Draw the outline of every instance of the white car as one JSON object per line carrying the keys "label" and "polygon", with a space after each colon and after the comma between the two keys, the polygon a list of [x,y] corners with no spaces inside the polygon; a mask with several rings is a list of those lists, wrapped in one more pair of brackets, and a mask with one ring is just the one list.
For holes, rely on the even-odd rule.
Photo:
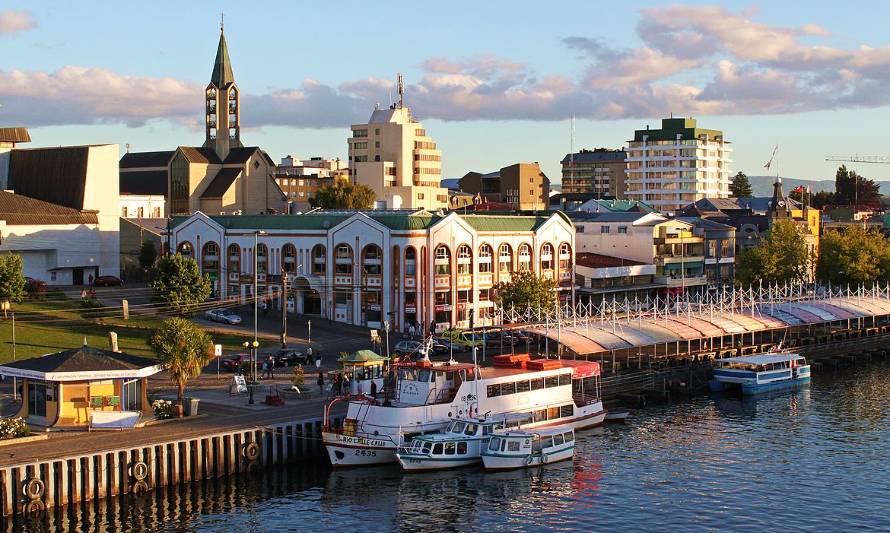
{"label": "white car", "polygon": [[205,318],[212,321],[225,323],[231,325],[236,325],[242,323],[242,318],[237,314],[227,309],[213,309],[205,312]]}

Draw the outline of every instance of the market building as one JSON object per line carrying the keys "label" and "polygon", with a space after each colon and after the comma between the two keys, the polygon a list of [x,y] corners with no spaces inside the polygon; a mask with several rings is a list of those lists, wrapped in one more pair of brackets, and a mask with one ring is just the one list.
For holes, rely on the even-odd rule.
{"label": "market building", "polygon": [[380,328],[387,319],[395,330],[403,331],[410,323],[428,328],[433,321],[437,330],[453,327],[463,328],[493,324],[494,290],[497,283],[509,281],[514,273],[528,271],[557,280],[562,300],[572,299],[575,228],[562,212],[530,216],[470,214],[394,210],[320,211],[297,215],[263,216],[209,216],[202,213],[172,219],[169,237],[173,250],[196,259],[223,297],[246,301],[252,297],[255,274],[258,294],[269,298],[275,307],[281,308],[282,280],[288,285],[288,310],[307,315],[314,315],[345,323]]}

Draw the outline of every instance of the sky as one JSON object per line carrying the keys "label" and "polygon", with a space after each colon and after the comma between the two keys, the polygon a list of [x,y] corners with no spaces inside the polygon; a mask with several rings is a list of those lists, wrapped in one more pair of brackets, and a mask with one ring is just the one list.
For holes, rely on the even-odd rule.
{"label": "sky", "polygon": [[[890,3],[858,1],[842,5],[832,2],[603,2],[449,1],[419,4],[341,0],[337,2],[166,2],[110,3],[98,1],[0,2],[0,126],[28,126],[35,146],[105,143],[129,144],[132,151],[164,150],[203,143],[203,88],[209,80],[219,36],[220,13],[225,12],[225,33],[236,80],[242,95],[242,141],[264,148],[275,160],[286,155],[346,158],[349,124],[366,122],[375,104],[389,105],[398,71],[406,75],[406,102],[442,150],[443,177],[459,177],[469,171],[490,171],[515,162],[539,162],[552,181],[559,181],[559,162],[571,147],[571,116],[576,116],[575,148],[621,147],[639,130],[670,115],[695,117],[702,127],[722,130],[734,146],[732,169],[759,176],[775,145],[780,146],[773,171],[800,179],[831,179],[838,164],[824,161],[826,156],[890,155],[886,125],[890,122],[890,40],[885,29]],[[890,180],[890,165],[849,164],[870,178]]]}

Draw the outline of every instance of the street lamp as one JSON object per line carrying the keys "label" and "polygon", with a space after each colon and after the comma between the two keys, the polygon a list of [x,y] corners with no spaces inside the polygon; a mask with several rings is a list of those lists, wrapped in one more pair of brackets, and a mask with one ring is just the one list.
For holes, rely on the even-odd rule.
{"label": "street lamp", "polygon": [[[254,336],[252,345],[253,347],[251,369],[252,367],[252,378],[254,384],[257,380],[257,352],[256,350],[259,345],[258,340],[258,304],[259,300],[258,289],[258,235],[267,235],[266,231],[258,230],[254,232],[255,240],[255,244],[253,252],[254,260],[253,285],[254,307]],[[250,403],[253,404],[253,394],[251,389],[250,398]],[[268,257],[266,257],[266,267],[268,271]]]}
{"label": "street lamp", "polygon": [[252,341],[246,341],[241,345],[246,349],[251,350],[251,366],[252,372],[251,381],[248,385],[248,401],[249,405],[254,405],[254,387],[257,383],[256,370],[256,353],[260,343],[255,339]]}

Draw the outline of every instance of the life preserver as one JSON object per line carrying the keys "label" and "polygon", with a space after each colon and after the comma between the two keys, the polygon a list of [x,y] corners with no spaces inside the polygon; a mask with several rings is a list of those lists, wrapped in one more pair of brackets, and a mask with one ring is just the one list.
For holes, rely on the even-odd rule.
{"label": "life preserver", "polygon": [[23,514],[30,514],[41,513],[46,510],[46,506],[42,500],[36,499],[22,504],[22,510]]}
{"label": "life preserver", "polygon": [[542,454],[542,458],[541,460],[542,464],[547,464],[548,462],[548,458],[547,454]]}
{"label": "life preserver", "polygon": [[529,455],[527,458],[526,463],[527,466],[531,466],[531,465],[533,462],[533,456]]}
{"label": "life preserver", "polygon": [[45,488],[44,482],[38,478],[31,478],[23,485],[23,495],[31,500],[37,500],[43,495]]}
{"label": "life preserver", "polygon": [[243,456],[249,461],[255,461],[259,458],[260,452],[259,445],[255,442],[251,442],[244,445],[243,452]]}
{"label": "life preserver", "polygon": [[148,465],[145,462],[139,461],[132,464],[129,469],[130,476],[137,481],[144,481],[148,477],[149,471]]}
{"label": "life preserver", "polygon": [[146,492],[150,489],[148,485],[144,480],[139,480],[134,483],[131,490],[132,494],[138,494]]}

